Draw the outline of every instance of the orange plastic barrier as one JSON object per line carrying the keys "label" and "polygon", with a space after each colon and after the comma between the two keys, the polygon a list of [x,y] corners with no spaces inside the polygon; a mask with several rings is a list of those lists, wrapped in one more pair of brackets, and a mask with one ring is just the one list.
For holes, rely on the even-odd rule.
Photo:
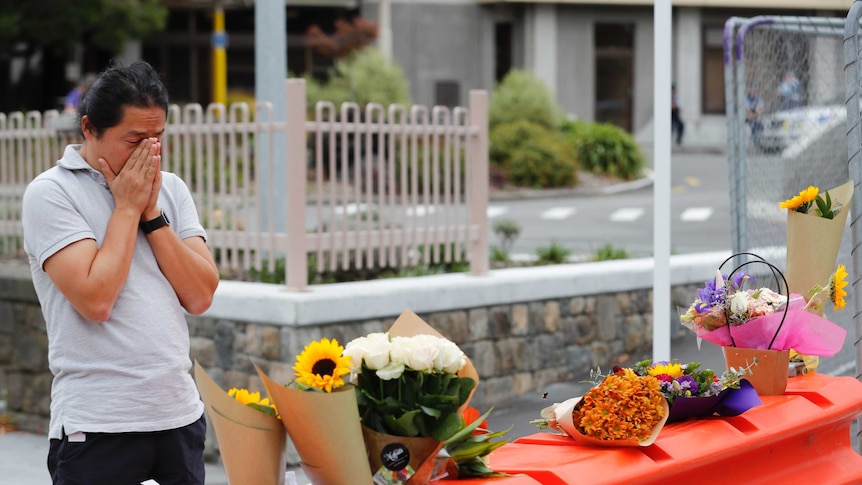
{"label": "orange plastic barrier", "polygon": [[[713,417],[666,425],[653,446],[631,448],[596,448],[577,445],[569,438],[550,432],[544,432],[519,439],[496,450],[491,456],[491,466],[498,471],[527,474],[541,484],[554,485],[581,484],[642,484],[697,483],[702,485],[736,483],[762,484],[771,482],[846,485],[862,485],[862,457],[854,451],[851,444],[850,427],[853,420],[862,414],[862,383],[851,377],[834,377],[814,373],[789,379],[786,395],[762,396],[763,405],[751,409],[740,416],[728,418]],[[490,480],[470,482],[493,484],[498,482]]]}

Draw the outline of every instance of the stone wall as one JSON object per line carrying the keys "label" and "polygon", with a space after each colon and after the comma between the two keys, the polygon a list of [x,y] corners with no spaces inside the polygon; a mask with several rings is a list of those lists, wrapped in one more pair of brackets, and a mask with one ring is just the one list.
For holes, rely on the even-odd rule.
{"label": "stone wall", "polygon": [[[653,333],[651,260],[629,260],[625,263],[612,262],[500,271],[489,276],[445,275],[381,282],[329,285],[304,293],[289,293],[281,286],[222,281],[212,309],[202,316],[188,318],[191,338],[191,354],[225,390],[230,387],[263,388],[251,364],[254,359],[276,382],[291,382],[293,361],[307,343],[325,336],[344,343],[365,334],[387,330],[404,308],[411,308],[436,329],[462,347],[477,368],[481,381],[473,402],[480,408],[542,388],[550,383],[586,375],[591,368],[625,362],[629,357],[649,354]],[[51,376],[47,364],[47,340],[44,323],[27,267],[0,266],[0,393],[5,389],[10,413],[19,429],[44,433],[49,413]],[[672,313],[669,328],[679,331],[675,308],[688,306],[705,274],[722,260],[712,254],[690,267],[680,262],[672,273]],[[595,292],[578,290],[582,278],[591,282],[585,287]]]}

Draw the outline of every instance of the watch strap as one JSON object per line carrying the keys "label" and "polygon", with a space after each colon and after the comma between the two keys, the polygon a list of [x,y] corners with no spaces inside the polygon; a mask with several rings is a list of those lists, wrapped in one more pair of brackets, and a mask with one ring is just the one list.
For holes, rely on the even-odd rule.
{"label": "watch strap", "polygon": [[163,210],[159,216],[151,220],[147,221],[143,221],[139,224],[141,229],[145,234],[149,234],[154,231],[162,227],[171,225]]}

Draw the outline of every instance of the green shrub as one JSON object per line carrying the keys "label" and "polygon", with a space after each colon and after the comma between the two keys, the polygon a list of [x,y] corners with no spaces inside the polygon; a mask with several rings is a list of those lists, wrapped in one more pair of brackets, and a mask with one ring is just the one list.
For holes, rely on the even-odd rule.
{"label": "green shrub", "polygon": [[526,120],[521,120],[497,126],[490,134],[489,147],[489,157],[492,165],[501,167],[505,172],[507,182],[517,186],[540,188],[562,187],[576,185],[578,164],[576,153],[559,133]]}
{"label": "green shrub", "polygon": [[571,254],[571,250],[567,249],[556,241],[553,241],[547,246],[538,247],[535,253],[538,259],[536,264],[538,265],[561,264],[566,263],[567,258]]}
{"label": "green shrub", "polygon": [[594,261],[602,261],[622,259],[628,259],[630,256],[626,250],[622,248],[615,248],[609,243],[596,250],[591,260]]}
{"label": "green shrub", "polygon": [[489,135],[489,164],[493,166],[505,167],[508,166],[514,152],[525,144],[527,140],[544,136],[551,130],[528,120],[517,120],[507,123],[498,125],[491,129]]}
{"label": "green shrub", "polygon": [[561,130],[568,141],[577,151],[578,160],[582,168],[591,172],[629,180],[637,178],[641,176],[645,163],[644,153],[635,141],[631,134],[616,126],[604,123],[598,124],[575,121],[564,123]]}
{"label": "green shrub", "polygon": [[508,263],[510,257],[509,252],[504,249],[497,246],[491,245],[489,248],[489,258],[490,262],[497,263]]}
{"label": "green shrub", "polygon": [[496,126],[520,120],[526,120],[550,129],[556,129],[563,118],[562,112],[556,104],[554,93],[550,90],[544,82],[529,72],[521,70],[511,70],[496,87],[491,97],[489,105],[489,126],[492,128]]}
{"label": "green shrub", "polygon": [[[337,60],[334,67],[329,73],[329,81],[324,86],[322,93],[336,98],[345,95],[347,100],[354,101],[362,107],[371,102],[382,104],[384,107],[390,104],[410,105],[409,83],[401,68],[386,58],[379,49],[367,47],[342,59]],[[338,101],[341,99],[328,99],[332,101]]]}
{"label": "green shrub", "polygon": [[520,225],[517,221],[510,219],[500,219],[493,224],[493,231],[500,241],[502,251],[508,254],[520,234],[522,229]]}

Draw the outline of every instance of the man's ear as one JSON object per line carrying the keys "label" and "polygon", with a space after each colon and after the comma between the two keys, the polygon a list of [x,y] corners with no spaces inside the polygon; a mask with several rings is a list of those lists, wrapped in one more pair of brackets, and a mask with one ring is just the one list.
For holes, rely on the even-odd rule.
{"label": "man's ear", "polygon": [[83,115],[81,118],[81,131],[84,137],[88,140],[96,138],[96,135],[92,125],[87,115]]}

